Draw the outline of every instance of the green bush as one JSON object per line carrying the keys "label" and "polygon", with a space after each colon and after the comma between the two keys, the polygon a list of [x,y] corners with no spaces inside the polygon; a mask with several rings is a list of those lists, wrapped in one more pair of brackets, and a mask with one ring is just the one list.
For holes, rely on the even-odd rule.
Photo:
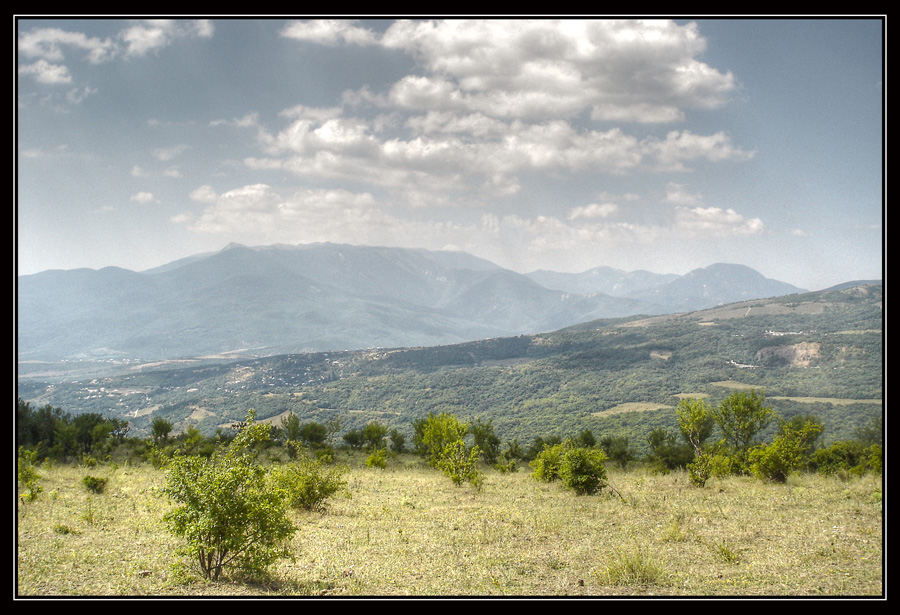
{"label": "green bush", "polygon": [[467,447],[462,440],[456,440],[445,445],[437,465],[452,481],[457,487],[466,481],[479,490],[483,483],[483,474],[479,471],[477,466],[481,450],[477,446]]}
{"label": "green bush", "polygon": [[415,444],[418,450],[422,452],[433,467],[438,467],[445,452],[445,447],[458,441],[463,441],[469,430],[468,424],[460,420],[454,415],[447,413],[442,413],[438,415],[430,414],[424,422],[414,425],[416,432]]}
{"label": "green bush", "polygon": [[365,465],[368,467],[383,469],[387,468],[386,449],[375,449],[366,460]]}
{"label": "green bush", "polygon": [[547,482],[552,482],[560,479],[560,470],[562,463],[562,458],[565,451],[566,445],[562,444],[556,444],[551,446],[547,446],[528,464],[533,468],[532,475],[536,480]]}
{"label": "green bush", "polygon": [[233,568],[246,573],[259,573],[279,558],[289,556],[286,543],[296,530],[287,517],[286,493],[268,480],[267,470],[255,462],[256,455],[250,451],[254,445],[268,439],[269,426],[254,424],[254,414],[251,410],[241,431],[228,447],[208,458],[200,456],[177,456],[171,461],[167,474],[167,482],[162,491],[180,505],[164,516],[164,521],[171,532],[186,539],[187,545],[180,552],[188,556],[206,579],[218,580],[224,568]]}
{"label": "green bush", "polygon": [[95,494],[102,494],[105,489],[108,479],[96,477],[88,475],[82,479],[82,484],[91,492]]}
{"label": "green bush", "polygon": [[42,491],[42,487],[38,483],[40,476],[36,470],[36,452],[25,449],[21,445],[18,449],[17,462],[17,482],[22,484],[29,492],[21,495],[22,499],[28,501],[35,501],[39,496]]}
{"label": "green bush", "polygon": [[855,474],[862,474],[868,471],[877,472],[882,472],[883,456],[883,448],[877,444],[867,445],[860,441],[853,441],[841,441],[835,442],[826,448],[818,449],[811,455],[809,465],[811,469],[823,474],[830,475],[840,472],[849,472]]}
{"label": "green bush", "polygon": [[322,460],[300,453],[295,461],[272,468],[271,477],[273,485],[284,494],[288,507],[312,511],[324,511],[330,498],[346,486],[346,482],[343,477],[348,468],[342,467],[327,467]]}
{"label": "green bush", "polygon": [[600,491],[605,484],[606,472],[604,462],[608,459],[602,450],[590,448],[576,447],[571,440],[564,443],[545,447],[530,464],[533,470],[532,475],[535,479],[546,482],[561,481],[563,485],[581,495],[592,494]]}
{"label": "green bush", "polygon": [[786,482],[789,473],[805,464],[810,451],[816,439],[822,431],[822,425],[818,422],[811,421],[797,424],[785,423],[781,424],[781,433],[775,437],[772,443],[755,447],[749,451],[749,461],[751,473],[759,478],[782,483]]}
{"label": "green bush", "polygon": [[606,474],[604,463],[607,458],[603,451],[591,448],[570,448],[564,453],[559,471],[559,475],[563,485],[579,495],[587,495],[598,493],[605,484]]}

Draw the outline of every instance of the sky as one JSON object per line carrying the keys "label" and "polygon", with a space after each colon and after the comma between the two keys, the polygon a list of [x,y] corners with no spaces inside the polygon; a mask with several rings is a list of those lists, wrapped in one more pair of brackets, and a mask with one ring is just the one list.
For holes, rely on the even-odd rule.
{"label": "sky", "polygon": [[578,273],[598,266],[679,274],[720,262],[748,265],[766,276],[813,291],[850,280],[882,278],[884,266],[884,18],[572,19],[313,19],[237,18],[186,20],[17,18],[16,64],[16,263],[18,276],[53,269],[119,267],[141,271],[236,242],[250,246],[325,242],[465,251],[523,274],[540,269]]}

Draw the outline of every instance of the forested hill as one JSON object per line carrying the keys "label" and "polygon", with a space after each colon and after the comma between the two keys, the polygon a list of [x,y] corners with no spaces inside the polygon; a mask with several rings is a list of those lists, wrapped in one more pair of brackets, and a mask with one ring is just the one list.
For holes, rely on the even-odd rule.
{"label": "forested hill", "polygon": [[491,421],[500,438],[525,442],[542,435],[572,435],[588,427],[593,433],[627,435],[638,448],[651,428],[674,428],[674,407],[682,396],[707,396],[713,404],[736,388],[751,387],[763,393],[771,406],[783,417],[805,412],[820,416],[826,426],[823,441],[841,439],[882,412],[883,374],[883,287],[879,284],[742,302],[679,315],[601,320],[553,332],[432,347],[296,354],[233,362],[192,362],[130,370],[126,375],[85,381],[45,382],[38,378],[20,379],[18,396],[37,405],[50,404],[71,413],[94,412],[131,420],[133,435],[148,433],[151,420],[162,415],[181,429],[190,422],[207,434],[244,417],[248,408],[256,408],[258,418],[279,421],[281,415],[292,410],[304,421],[339,421],[343,430],[360,427],[373,420],[411,434],[411,422],[432,412],[450,411],[464,418]]}

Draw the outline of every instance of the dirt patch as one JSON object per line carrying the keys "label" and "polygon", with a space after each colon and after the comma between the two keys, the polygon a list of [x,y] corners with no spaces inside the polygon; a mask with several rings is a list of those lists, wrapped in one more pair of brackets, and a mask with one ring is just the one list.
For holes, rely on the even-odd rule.
{"label": "dirt patch", "polygon": [[797,344],[781,346],[774,346],[763,348],[757,352],[757,359],[762,362],[770,362],[774,359],[779,362],[794,367],[809,367],[817,364],[821,351],[821,344],[814,342],[802,342]]}

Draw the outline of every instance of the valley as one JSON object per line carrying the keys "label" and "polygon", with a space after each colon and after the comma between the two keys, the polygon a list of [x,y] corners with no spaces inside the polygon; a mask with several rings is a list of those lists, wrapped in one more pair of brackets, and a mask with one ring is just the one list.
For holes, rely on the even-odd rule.
{"label": "valley", "polygon": [[294,412],[304,421],[339,421],[345,431],[375,421],[408,433],[413,419],[443,411],[492,422],[500,438],[525,443],[543,435],[571,435],[588,428],[596,434],[625,435],[640,450],[650,429],[675,425],[674,407],[682,396],[708,396],[714,404],[736,387],[753,388],[763,393],[779,415],[817,414],[827,426],[823,442],[840,440],[883,412],[883,291],[881,285],[863,285],[842,290],[813,292],[738,303],[680,314],[595,320],[546,333],[494,338],[448,345],[289,354],[252,358],[215,357],[121,365],[118,371],[82,378],[19,374],[19,396],[37,405],[52,404],[73,413],[96,412],[129,419],[134,435],[145,435],[153,418],[163,415],[180,430],[192,424],[208,435],[242,418],[249,407],[263,420]]}

